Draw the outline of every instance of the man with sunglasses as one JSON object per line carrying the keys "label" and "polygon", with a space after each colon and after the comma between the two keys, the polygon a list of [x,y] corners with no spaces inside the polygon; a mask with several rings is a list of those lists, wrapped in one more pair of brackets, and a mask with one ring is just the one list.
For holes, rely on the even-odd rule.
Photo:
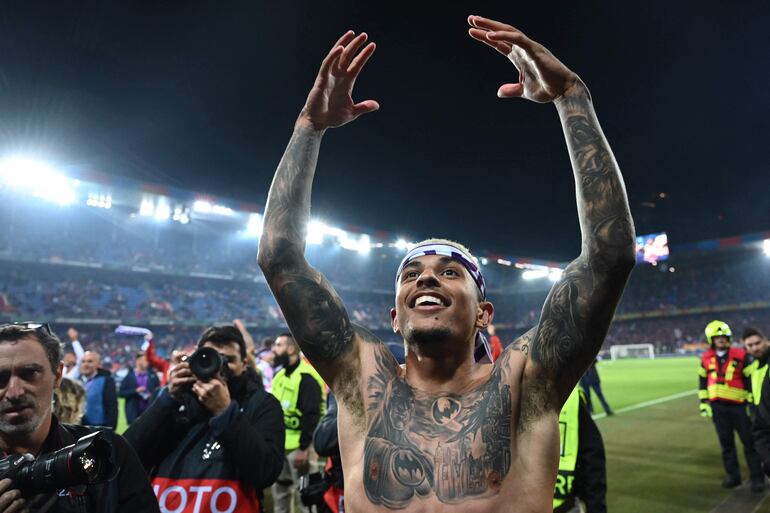
{"label": "man with sunglasses", "polygon": [[[75,442],[80,438],[97,430],[92,428],[59,423],[52,411],[53,392],[61,383],[63,368],[61,342],[46,324],[19,323],[0,325],[0,451],[3,458],[29,453],[36,458],[58,450]],[[122,437],[108,431],[103,433],[112,446],[112,459],[119,467],[118,473],[111,481],[83,486],[67,488],[48,494],[25,496],[16,488],[12,478],[0,478],[0,513],[11,513],[23,511],[97,513],[158,512],[158,505],[148,479],[135,452]]]}

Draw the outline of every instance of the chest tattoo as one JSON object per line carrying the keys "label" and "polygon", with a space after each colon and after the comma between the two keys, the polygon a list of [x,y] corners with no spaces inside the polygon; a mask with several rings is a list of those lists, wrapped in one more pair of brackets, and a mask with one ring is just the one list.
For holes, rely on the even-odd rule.
{"label": "chest tattoo", "polygon": [[426,497],[434,496],[443,503],[458,503],[470,498],[486,497],[497,493],[511,466],[511,391],[504,378],[503,365],[495,366],[489,381],[475,391],[462,395],[432,395],[413,389],[405,380],[388,372],[384,358],[378,356],[378,370],[367,380],[369,423],[365,446],[364,485],[369,501],[394,509],[405,508],[415,496]]}

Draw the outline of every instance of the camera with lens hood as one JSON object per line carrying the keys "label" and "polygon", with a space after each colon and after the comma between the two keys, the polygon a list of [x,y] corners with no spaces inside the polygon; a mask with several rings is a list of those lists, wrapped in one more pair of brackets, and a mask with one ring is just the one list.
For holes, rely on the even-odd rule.
{"label": "camera with lens hood", "polygon": [[188,357],[187,361],[190,367],[191,372],[201,381],[208,381],[217,376],[226,376],[227,362],[216,349],[209,347],[201,347]]}
{"label": "camera with lens hood", "polygon": [[18,490],[26,497],[44,493],[51,493],[74,486],[94,484],[110,480],[118,474],[119,466],[112,459],[112,444],[107,440],[102,431],[98,431],[79,438],[75,443],[51,453],[42,454],[36,459],[30,454],[16,454],[0,459],[0,478],[10,478]]}

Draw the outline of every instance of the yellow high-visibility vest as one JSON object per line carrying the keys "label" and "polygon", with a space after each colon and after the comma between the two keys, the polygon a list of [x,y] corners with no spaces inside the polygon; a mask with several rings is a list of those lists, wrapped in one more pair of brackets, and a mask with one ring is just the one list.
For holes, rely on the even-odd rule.
{"label": "yellow high-visibility vest", "polygon": [[287,377],[284,368],[275,375],[272,384],[272,394],[278,399],[284,412],[285,434],[285,451],[289,452],[298,449],[300,445],[302,413],[297,406],[300,385],[303,373],[313,377],[318,383],[321,390],[321,415],[324,415],[326,390],[324,381],[313,367],[301,359],[298,367]]}
{"label": "yellow high-visibility vest", "polygon": [[561,410],[559,418],[560,440],[560,457],[558,473],[554,491],[553,508],[555,509],[571,497],[578,452],[579,405],[581,400],[579,387],[575,387]]}

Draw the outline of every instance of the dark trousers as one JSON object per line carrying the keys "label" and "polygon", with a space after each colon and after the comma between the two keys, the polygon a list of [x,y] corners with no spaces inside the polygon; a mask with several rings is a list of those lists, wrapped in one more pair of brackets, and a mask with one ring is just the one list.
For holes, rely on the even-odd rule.
{"label": "dark trousers", "polygon": [[755,449],[751,429],[751,423],[746,410],[746,405],[716,401],[711,403],[713,414],[713,420],[721,446],[723,462],[727,475],[740,481],[740,468],[738,463],[736,446],[733,431],[737,432],[743,445],[745,457],[750,471],[752,482],[761,482],[765,479],[761,466],[761,460]]}
{"label": "dark trousers", "polygon": [[611,414],[612,410],[603,395],[601,388],[600,382],[592,381],[586,382],[585,380],[581,380],[581,386],[586,397],[587,402],[587,406],[589,413],[593,414],[593,408],[591,396],[591,391],[592,389],[601,403],[605,413]]}

